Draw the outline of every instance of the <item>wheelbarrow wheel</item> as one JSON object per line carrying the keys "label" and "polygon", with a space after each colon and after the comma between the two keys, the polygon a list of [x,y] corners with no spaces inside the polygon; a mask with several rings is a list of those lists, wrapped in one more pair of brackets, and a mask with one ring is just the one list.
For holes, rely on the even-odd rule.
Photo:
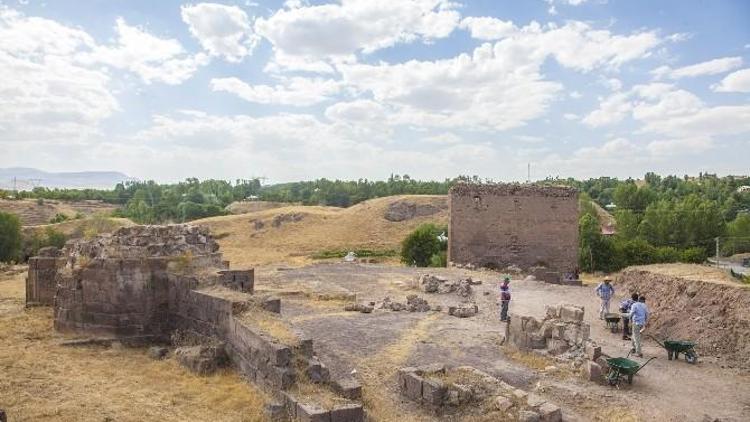
{"label": "wheelbarrow wheel", "polygon": [[632,384],[633,378],[633,374],[629,374],[627,378],[627,380],[628,384]]}
{"label": "wheelbarrow wheel", "polygon": [[673,358],[673,351],[669,350],[667,350],[668,354],[668,360],[670,360],[670,362]]}
{"label": "wheelbarrow wheel", "polygon": [[619,371],[615,370],[610,370],[608,373],[606,378],[609,385],[612,386],[617,386],[619,383]]}
{"label": "wheelbarrow wheel", "polygon": [[689,350],[686,352],[684,357],[686,362],[690,364],[694,364],[698,362],[698,357],[697,353],[693,350]]}

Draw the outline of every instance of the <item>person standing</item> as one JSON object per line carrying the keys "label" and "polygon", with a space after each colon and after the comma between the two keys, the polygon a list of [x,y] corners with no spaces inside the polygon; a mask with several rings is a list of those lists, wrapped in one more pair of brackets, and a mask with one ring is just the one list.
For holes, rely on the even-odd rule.
{"label": "person standing", "polygon": [[600,312],[600,319],[604,319],[605,314],[609,313],[610,301],[613,296],[614,296],[615,290],[611,283],[611,278],[608,276],[604,278],[603,282],[599,284],[595,290],[597,296],[601,299]]}
{"label": "person standing", "polygon": [[506,276],[503,281],[500,288],[500,295],[501,311],[500,320],[504,322],[508,320],[508,313],[509,303],[511,299],[511,294],[509,285],[510,277]]}
{"label": "person standing", "polygon": [[637,293],[633,293],[631,297],[624,300],[620,303],[620,308],[621,316],[623,324],[623,333],[622,340],[630,340],[630,309],[633,304],[637,302],[639,297]]}
{"label": "person standing", "polygon": [[630,316],[632,328],[632,348],[631,352],[633,352],[639,357],[643,357],[641,344],[642,342],[642,334],[645,330],[648,323],[649,316],[649,312],[645,302],[646,302],[645,296],[641,295],[638,299],[638,301],[633,304],[630,309]]}

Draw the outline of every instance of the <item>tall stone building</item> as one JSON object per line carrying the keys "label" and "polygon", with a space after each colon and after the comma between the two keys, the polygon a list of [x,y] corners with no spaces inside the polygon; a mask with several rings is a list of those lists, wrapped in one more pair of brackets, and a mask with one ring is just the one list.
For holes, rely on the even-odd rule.
{"label": "tall stone building", "polygon": [[567,273],[573,273],[577,266],[578,244],[578,192],[573,188],[557,186],[547,186],[512,184],[458,184],[449,191],[450,213],[448,259],[455,264],[471,264],[502,269],[513,264],[525,270],[534,267],[544,267],[562,277]]}

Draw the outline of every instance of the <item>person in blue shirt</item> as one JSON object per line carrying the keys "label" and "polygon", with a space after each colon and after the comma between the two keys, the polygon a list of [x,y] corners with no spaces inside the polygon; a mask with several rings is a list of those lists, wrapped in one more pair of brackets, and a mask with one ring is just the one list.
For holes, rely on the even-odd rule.
{"label": "person in blue shirt", "polygon": [[500,288],[500,298],[501,310],[500,321],[508,321],[508,313],[509,303],[511,299],[511,294],[509,285],[510,277],[505,276]]}
{"label": "person in blue shirt", "polygon": [[644,332],[648,322],[649,316],[649,312],[645,302],[646,302],[645,296],[641,295],[637,301],[630,308],[630,316],[632,328],[632,348],[631,352],[633,352],[639,357],[643,357],[641,346],[642,333]]}
{"label": "person in blue shirt", "polygon": [[600,319],[604,319],[605,314],[609,313],[610,301],[613,296],[614,296],[615,290],[611,283],[611,277],[605,277],[602,283],[599,284],[595,290],[595,292],[601,300],[600,311]]}
{"label": "person in blue shirt", "polygon": [[638,301],[639,296],[637,293],[633,293],[631,297],[624,300],[620,303],[620,308],[621,316],[623,324],[623,333],[622,340],[630,340],[630,309],[632,305]]}

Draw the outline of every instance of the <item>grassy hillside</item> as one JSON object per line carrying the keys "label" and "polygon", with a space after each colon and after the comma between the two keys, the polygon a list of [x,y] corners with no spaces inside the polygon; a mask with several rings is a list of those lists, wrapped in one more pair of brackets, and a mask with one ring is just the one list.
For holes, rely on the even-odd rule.
{"label": "grassy hillside", "polygon": [[50,220],[58,213],[64,214],[72,218],[78,213],[85,215],[92,215],[96,213],[110,213],[117,208],[113,205],[98,201],[70,201],[44,200],[38,201],[34,199],[10,200],[0,199],[0,211],[13,213],[18,215],[23,225],[41,225],[50,223]]}
{"label": "grassy hillside", "polygon": [[[237,266],[282,263],[290,265],[301,265],[312,261],[312,255],[323,252],[362,249],[379,251],[398,250],[403,239],[408,233],[422,223],[428,222],[448,224],[447,196],[423,196],[405,195],[373,199],[348,208],[309,206],[289,206],[237,215],[214,217],[195,221],[194,223],[207,225],[218,239],[225,257]],[[415,217],[401,221],[389,221],[385,217],[392,205],[404,202],[433,210],[434,214]]]}

